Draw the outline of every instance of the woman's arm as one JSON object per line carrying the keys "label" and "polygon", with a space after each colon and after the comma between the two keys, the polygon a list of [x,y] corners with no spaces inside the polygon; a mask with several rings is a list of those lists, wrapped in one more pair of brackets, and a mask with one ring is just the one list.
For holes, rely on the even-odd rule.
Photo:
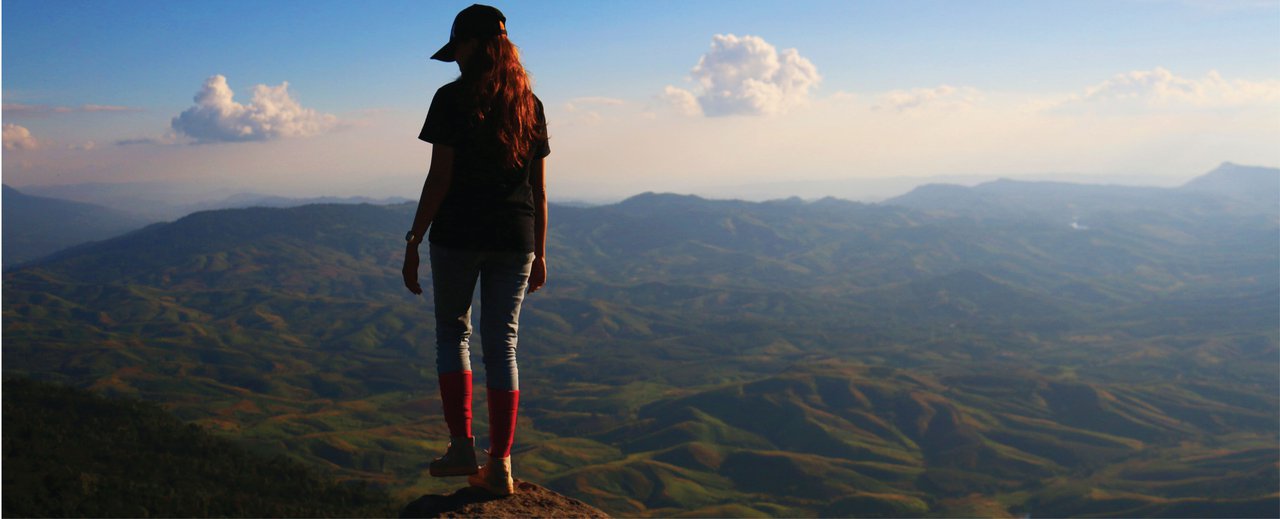
{"label": "woman's arm", "polygon": [[430,224],[433,220],[451,184],[454,152],[451,146],[438,144],[433,146],[432,156],[428,175],[425,181],[411,230],[418,243],[422,240]]}
{"label": "woman's arm", "polygon": [[535,292],[545,284],[547,276],[547,269],[545,261],[545,256],[548,222],[548,206],[545,179],[545,158],[539,158],[532,166],[530,183],[533,189],[533,198],[535,209],[534,229],[535,247],[535,257],[529,280],[529,293]]}
{"label": "woman's arm", "polygon": [[407,244],[402,272],[406,287],[414,294],[421,294],[422,290],[418,281],[418,269],[420,260],[418,252],[418,245],[422,241],[442,202],[449,189],[452,180],[454,151],[451,146],[434,144],[429,172],[426,178],[410,232],[413,238]]}

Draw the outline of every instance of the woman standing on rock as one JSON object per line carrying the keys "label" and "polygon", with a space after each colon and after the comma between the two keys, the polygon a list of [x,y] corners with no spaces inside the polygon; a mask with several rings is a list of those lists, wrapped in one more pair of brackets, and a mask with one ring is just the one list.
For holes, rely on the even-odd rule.
{"label": "woman standing on rock", "polygon": [[[474,4],[457,14],[448,43],[431,58],[458,64],[462,76],[437,90],[418,138],[433,144],[430,168],[407,241],[403,273],[405,285],[413,294],[420,294],[418,246],[429,226],[430,258],[436,322],[437,370],[444,414],[451,436],[447,452],[430,463],[431,476],[470,475],[468,483],[502,496],[513,493],[510,453],[514,438],[519,392],[516,352],[519,313],[524,296],[541,288],[546,279],[545,251],[547,220],[544,158],[550,153],[542,104],[532,92],[529,78],[519,59],[518,50],[506,36],[504,15],[496,8]],[[472,375],[469,354],[472,294],[479,279],[481,335],[489,413],[490,445],[488,463],[478,469],[471,430]]]}

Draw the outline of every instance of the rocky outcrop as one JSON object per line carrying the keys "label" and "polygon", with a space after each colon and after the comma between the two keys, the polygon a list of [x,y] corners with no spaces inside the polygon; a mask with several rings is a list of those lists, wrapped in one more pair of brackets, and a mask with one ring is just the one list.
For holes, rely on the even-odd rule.
{"label": "rocky outcrop", "polygon": [[516,480],[516,493],[506,497],[498,497],[472,487],[465,487],[448,495],[425,495],[410,503],[400,512],[400,518],[464,518],[477,517],[502,519],[509,518],[609,518],[606,513],[596,508],[532,483]]}

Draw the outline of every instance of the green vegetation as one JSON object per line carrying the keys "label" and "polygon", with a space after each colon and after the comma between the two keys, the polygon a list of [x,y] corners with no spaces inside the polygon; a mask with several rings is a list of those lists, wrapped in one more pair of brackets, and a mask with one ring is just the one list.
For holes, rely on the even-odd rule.
{"label": "green vegetation", "polygon": [[[619,515],[1233,515],[1280,506],[1277,438],[1280,417],[1280,200],[1262,204],[1255,188],[1240,198],[1210,180],[1182,189],[1084,187],[1055,190],[1019,182],[920,192],[900,206],[825,200],[752,203],[646,193],[610,207],[553,207],[549,285],[527,301],[521,332],[522,411],[514,456],[524,476]],[[400,241],[413,206],[315,205],[295,208],[203,212],[49,258],[4,275],[4,371],[155,401],[183,420],[352,479],[384,484],[398,502],[453,488],[460,482],[425,477],[426,463],[447,441],[434,381],[430,300],[408,295],[399,279]],[[483,437],[485,400],[478,391],[476,429]]]}
{"label": "green vegetation", "polygon": [[224,438],[214,437],[195,425],[184,424],[153,404],[129,400],[110,400],[83,390],[22,379],[6,379],[3,384],[4,442],[4,515],[23,517],[73,516],[105,517],[197,516],[280,517],[384,517],[393,511],[388,496],[360,482],[335,482],[300,464],[278,455],[269,457],[254,454]]}

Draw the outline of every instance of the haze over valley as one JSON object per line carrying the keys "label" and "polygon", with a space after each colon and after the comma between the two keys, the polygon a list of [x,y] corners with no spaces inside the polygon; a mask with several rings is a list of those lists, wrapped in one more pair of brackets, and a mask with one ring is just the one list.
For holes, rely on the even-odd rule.
{"label": "haze over valley", "polygon": [[[1280,170],[1227,164],[1176,189],[1001,181],[971,187],[930,185],[877,205],[831,199],[750,202],[650,193],[600,207],[552,207],[551,284],[528,300],[522,328],[521,369],[527,390],[514,460],[524,477],[619,515],[1179,515],[1259,515],[1276,508],[1280,313]],[[406,294],[399,280],[400,236],[414,209],[405,205],[329,204],[206,211],[53,254],[4,273],[4,371],[157,402],[176,416],[269,453],[280,453],[351,480],[374,481],[402,502],[452,483],[425,477],[423,465],[447,437],[435,393],[429,301]]]}

